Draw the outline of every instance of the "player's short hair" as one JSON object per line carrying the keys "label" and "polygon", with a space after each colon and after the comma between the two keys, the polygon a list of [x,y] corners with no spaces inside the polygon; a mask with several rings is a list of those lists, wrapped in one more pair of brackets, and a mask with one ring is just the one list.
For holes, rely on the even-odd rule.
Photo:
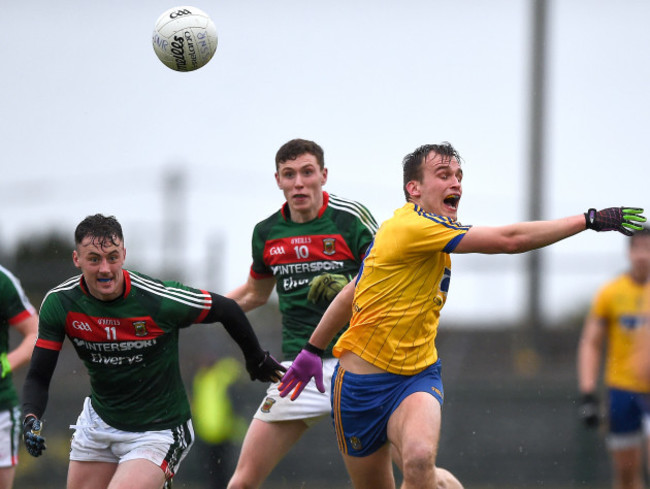
{"label": "player's short hair", "polygon": [[634,234],[630,237],[629,241],[629,245],[630,247],[634,245],[635,241],[640,238],[650,238],[650,227],[644,225],[642,229],[640,230],[635,231]]}
{"label": "player's short hair", "polygon": [[114,216],[105,216],[101,214],[97,214],[88,216],[78,224],[75,230],[75,244],[78,245],[87,237],[91,237],[94,243],[102,247],[106,245],[119,245],[119,243],[124,241],[122,228],[120,224]]}
{"label": "player's short hair", "polygon": [[426,144],[416,148],[413,152],[408,154],[404,157],[402,162],[403,170],[403,190],[407,202],[410,202],[410,195],[406,187],[408,183],[413,180],[420,182],[422,181],[422,167],[428,154],[432,151],[446,159],[450,160],[455,158],[459,164],[463,161],[458,152],[450,143],[445,141],[440,144]]}
{"label": "player's short hair", "polygon": [[279,170],[279,166],[280,164],[290,160],[294,160],[301,155],[308,153],[315,157],[321,170],[323,170],[325,165],[324,158],[324,152],[321,146],[312,141],[303,139],[293,139],[282,145],[276,154],[275,160],[276,166],[276,170]]}

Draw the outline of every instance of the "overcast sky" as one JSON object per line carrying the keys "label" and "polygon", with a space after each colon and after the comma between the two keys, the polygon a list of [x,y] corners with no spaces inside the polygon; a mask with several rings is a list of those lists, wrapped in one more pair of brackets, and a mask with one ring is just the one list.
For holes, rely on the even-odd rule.
{"label": "overcast sky", "polygon": [[[219,36],[219,49],[208,65],[193,73],[176,73],[158,61],[151,46],[151,32],[158,15],[176,4],[155,0],[97,2],[28,0],[8,3],[3,9],[5,47],[1,87],[2,176],[0,180],[0,246],[11,248],[20,238],[56,229],[71,236],[75,225],[87,215],[99,212],[116,215],[125,228],[129,264],[154,274],[162,262],[165,214],[184,218],[176,233],[183,248],[174,255],[187,269],[186,282],[224,293],[246,280],[250,263],[250,239],[253,225],[279,208],[284,200],[274,181],[274,155],[280,145],[296,136],[314,140],[323,145],[330,176],[325,190],[363,202],[381,222],[403,203],[400,161],[419,144],[450,140],[464,157],[465,180],[458,218],[465,224],[504,224],[526,219],[531,21],[532,0],[306,1],[198,1],[193,3],[213,17]],[[548,104],[544,219],[582,213],[588,208],[627,205],[649,207],[647,145],[650,123],[649,2],[642,0],[558,0],[548,2]],[[621,235],[586,232],[545,251],[544,305],[551,319],[584,306],[603,281],[625,269],[625,240]],[[455,256],[450,296],[443,317],[468,321],[486,316],[513,319],[523,312],[523,261],[521,257]],[[164,206],[164,177],[180,165],[185,173],[186,200]]]}

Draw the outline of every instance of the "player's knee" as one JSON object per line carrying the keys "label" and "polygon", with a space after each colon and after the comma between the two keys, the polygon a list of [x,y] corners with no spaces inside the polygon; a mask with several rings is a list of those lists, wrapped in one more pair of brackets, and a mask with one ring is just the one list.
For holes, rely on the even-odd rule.
{"label": "player's knee", "polygon": [[410,445],[407,449],[402,452],[402,461],[404,476],[405,478],[414,480],[421,479],[430,479],[434,477],[435,463],[435,452],[434,447],[426,443],[416,443]]}

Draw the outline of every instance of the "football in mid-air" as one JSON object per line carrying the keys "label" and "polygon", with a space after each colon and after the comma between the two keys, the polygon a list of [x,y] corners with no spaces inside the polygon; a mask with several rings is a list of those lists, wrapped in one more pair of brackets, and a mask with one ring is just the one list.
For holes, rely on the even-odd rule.
{"label": "football in mid-air", "polygon": [[168,67],[174,70],[183,72],[196,70],[208,63],[213,56],[217,48],[218,40],[216,28],[210,17],[200,9],[189,6],[177,6],[166,11],[156,20],[152,37],[153,48],[160,61]]}

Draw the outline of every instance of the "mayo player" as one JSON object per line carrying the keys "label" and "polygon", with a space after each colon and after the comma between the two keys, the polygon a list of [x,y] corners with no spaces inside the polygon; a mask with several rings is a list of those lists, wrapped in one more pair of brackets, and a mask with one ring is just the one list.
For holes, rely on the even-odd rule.
{"label": "mayo player", "polygon": [[123,268],[126,253],[121,225],[115,218],[96,214],[83,220],[76,228],[73,261],[82,273],[49,291],[41,306],[37,340],[23,390],[23,431],[26,448],[32,456],[39,457],[45,449],[42,418],[46,407],[50,382],[65,336],[69,338],[88,371],[91,391],[77,420],[71,444],[67,489],[124,489],[128,488],[159,489],[173,477],[194,440],[189,403],[180,374],[178,344],[180,330],[193,324],[221,322],[242,350],[251,379],[266,382],[280,378],[284,368],[262,349],[244,313],[235,302],[222,296],[169,281],[163,282]]}

